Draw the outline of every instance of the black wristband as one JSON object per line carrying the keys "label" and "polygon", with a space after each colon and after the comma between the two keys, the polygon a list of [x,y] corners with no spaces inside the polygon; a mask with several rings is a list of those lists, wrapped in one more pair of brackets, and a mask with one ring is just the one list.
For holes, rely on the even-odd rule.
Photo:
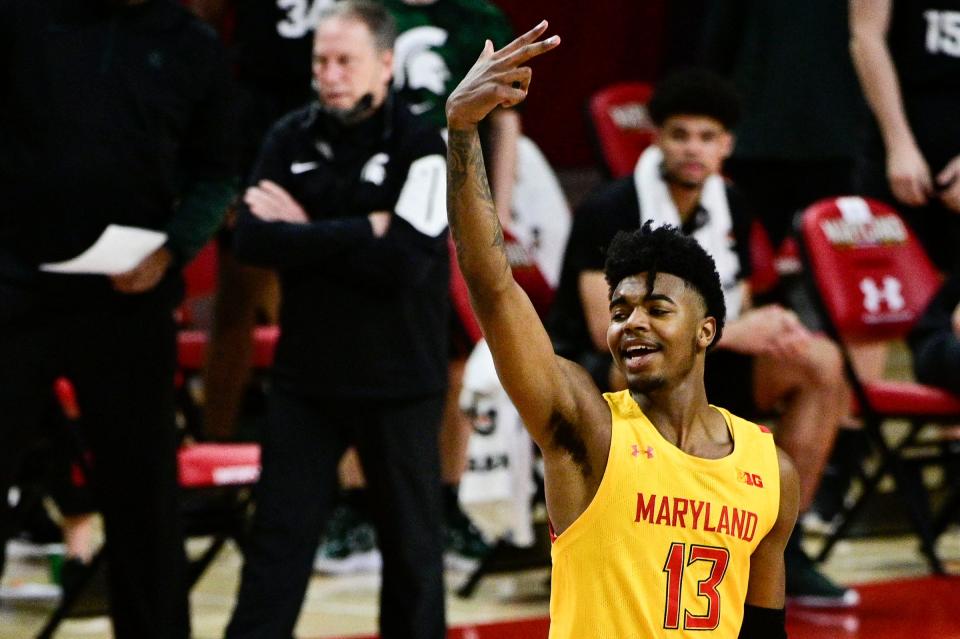
{"label": "black wristband", "polygon": [[785,608],[775,609],[754,606],[746,604],[744,608],[743,620],[738,639],[786,639],[785,618]]}

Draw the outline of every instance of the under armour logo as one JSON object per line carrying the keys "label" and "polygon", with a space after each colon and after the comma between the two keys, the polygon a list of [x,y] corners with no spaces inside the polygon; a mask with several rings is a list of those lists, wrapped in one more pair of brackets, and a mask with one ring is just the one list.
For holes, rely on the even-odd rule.
{"label": "under armour logo", "polygon": [[652,446],[647,446],[645,450],[641,451],[637,444],[632,444],[632,448],[631,455],[636,458],[642,453],[649,459],[653,458],[654,452]]}
{"label": "under armour logo", "polygon": [[385,164],[389,161],[389,156],[385,153],[377,153],[367,161],[362,170],[361,175],[361,180],[378,185],[382,184],[386,176]]}
{"label": "under armour logo", "polygon": [[881,289],[873,278],[868,277],[861,280],[859,287],[865,297],[863,302],[865,310],[872,314],[880,311],[881,302],[885,302],[890,311],[899,311],[905,307],[905,301],[902,295],[902,284],[896,277],[886,276],[882,280],[883,288]]}

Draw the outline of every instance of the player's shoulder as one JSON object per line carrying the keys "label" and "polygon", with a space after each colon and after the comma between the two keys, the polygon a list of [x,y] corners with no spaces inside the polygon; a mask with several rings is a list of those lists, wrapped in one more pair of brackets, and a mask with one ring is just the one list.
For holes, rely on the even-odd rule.
{"label": "player's shoulder", "polygon": [[734,425],[739,425],[746,433],[761,438],[766,438],[773,442],[773,434],[770,428],[762,424],[740,416],[721,407],[717,407],[723,412],[727,414]]}
{"label": "player's shoulder", "polygon": [[720,412],[727,422],[732,431],[735,440],[739,440],[751,445],[757,444],[769,449],[771,455],[775,446],[772,430],[766,426],[735,414],[724,407],[711,404],[714,409]]}
{"label": "player's shoulder", "polygon": [[790,455],[778,446],[776,448],[777,459],[780,473],[781,485],[783,487],[785,481],[789,485],[795,486],[799,490],[799,473]]}

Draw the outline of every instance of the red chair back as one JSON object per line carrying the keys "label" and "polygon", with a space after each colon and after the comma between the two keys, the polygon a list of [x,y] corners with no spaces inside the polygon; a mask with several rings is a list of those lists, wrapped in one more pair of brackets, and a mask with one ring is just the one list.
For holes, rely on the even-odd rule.
{"label": "red chair back", "polygon": [[595,93],[589,100],[589,112],[604,162],[612,176],[616,178],[630,174],[643,150],[652,143],[655,133],[655,127],[648,114],[646,106],[652,94],[652,85],[636,82],[614,84]]}
{"label": "red chair back", "polygon": [[775,288],[779,281],[779,275],[776,264],[776,254],[774,248],[767,232],[759,221],[753,220],[750,231],[750,248],[751,276],[749,282],[752,295],[761,295],[769,292]]}
{"label": "red chair back", "polygon": [[[504,229],[505,248],[514,279],[527,294],[541,318],[545,318],[554,299],[555,292],[526,248],[508,231]],[[454,311],[471,343],[474,344],[483,337],[482,330],[474,314],[469,298],[469,293],[466,282],[457,262],[455,246],[451,238],[448,246],[449,250],[451,274],[449,290]]]}
{"label": "red chair back", "polygon": [[801,232],[809,268],[829,318],[841,337],[871,340],[895,339],[904,336],[923,312],[940,285],[940,277],[910,229],[893,209],[877,201],[858,197],[840,197],[817,201],[803,213]]}
{"label": "red chair back", "polygon": [[183,270],[183,275],[185,283],[185,299],[189,300],[209,295],[215,291],[217,283],[217,277],[218,255],[216,241],[210,241],[201,249],[193,259]]}

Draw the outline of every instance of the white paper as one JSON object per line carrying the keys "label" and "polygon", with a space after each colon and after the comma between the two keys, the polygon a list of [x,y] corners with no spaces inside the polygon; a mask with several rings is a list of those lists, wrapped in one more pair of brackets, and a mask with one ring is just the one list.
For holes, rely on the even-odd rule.
{"label": "white paper", "polygon": [[75,258],[62,262],[41,264],[40,270],[54,273],[114,275],[127,272],[137,266],[147,256],[162,246],[166,241],[167,237],[166,233],[148,229],[110,224],[92,246]]}

